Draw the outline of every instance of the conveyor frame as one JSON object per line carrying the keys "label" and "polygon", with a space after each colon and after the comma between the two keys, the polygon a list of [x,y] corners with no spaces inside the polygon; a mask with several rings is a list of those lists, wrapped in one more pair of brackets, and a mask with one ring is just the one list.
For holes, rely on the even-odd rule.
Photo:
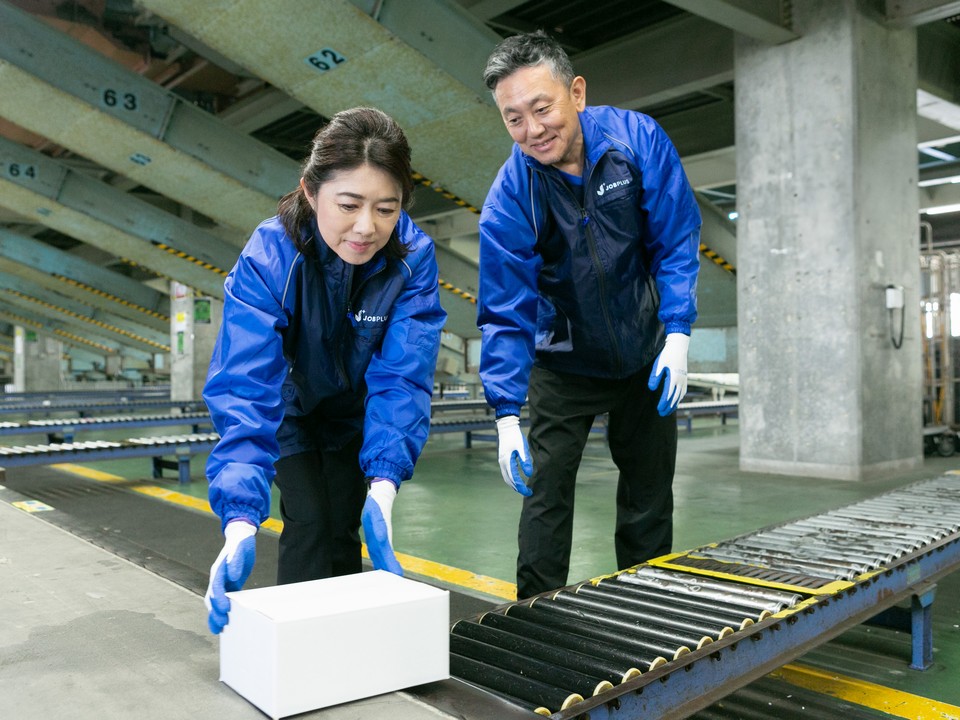
{"label": "conveyor frame", "polygon": [[[669,612],[667,595],[679,596],[675,589],[687,586],[702,606],[710,596],[781,596],[772,616],[761,615],[754,623],[705,638],[706,642],[651,665],[634,678],[625,673],[623,682],[601,691],[569,695],[564,703],[548,707],[546,691],[462,664],[466,684],[483,687],[489,676],[493,694],[517,691],[517,702],[530,708],[528,717],[548,716],[557,720],[678,719],[694,713],[859,624],[886,624],[891,615],[897,628],[912,633],[910,667],[922,671],[932,662],[932,625],[929,618],[937,580],[960,568],[960,472],[941,476],[821,514],[764,529],[694,550],[662,556],[636,567],[501,606],[472,621],[476,626],[500,627],[521,636],[524,627],[495,622],[490,615],[514,616],[531,624],[529,630],[541,623],[557,632],[556,617],[571,617],[569,632],[580,637],[580,644],[561,644],[591,653],[582,638],[597,638],[596,657],[608,657],[618,642],[609,632],[623,627],[621,650],[638,652],[638,640],[655,638],[656,613],[628,609],[614,585],[643,587],[644,598],[660,589],[665,593],[660,629],[679,625]],[[790,552],[779,552],[778,538],[788,538]],[[911,609],[894,606],[909,598]],[[584,587],[583,601],[573,598]],[[490,645],[496,644],[496,635],[488,635]],[[584,609],[571,615],[570,606]]]}
{"label": "conveyor frame", "polygon": [[[596,697],[586,699],[575,706],[550,715],[557,720],[571,720],[589,715],[590,720],[622,720],[626,718],[655,718],[669,720],[684,718],[847,630],[869,620],[882,611],[925,590],[926,585],[960,567],[960,537],[954,535],[902,559],[889,567],[863,575],[844,589],[821,595],[684,656]],[[749,643],[750,653],[737,654],[738,647]]]}

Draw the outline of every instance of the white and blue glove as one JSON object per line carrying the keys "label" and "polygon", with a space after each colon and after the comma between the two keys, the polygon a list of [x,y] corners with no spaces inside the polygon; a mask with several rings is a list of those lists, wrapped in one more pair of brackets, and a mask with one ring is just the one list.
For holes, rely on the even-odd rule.
{"label": "white and blue glove", "polygon": [[392,545],[392,508],[398,488],[392,480],[381,478],[372,478],[361,517],[367,547],[374,569],[387,571],[403,577],[403,569],[396,558]]}
{"label": "white and blue glove", "polygon": [[533,475],[533,464],[527,442],[519,426],[519,417],[515,415],[506,415],[496,420],[498,435],[498,459],[503,479],[507,485],[522,495],[528,497],[532,495],[532,491],[525,482]]}
{"label": "white and blue glove", "polygon": [[251,523],[241,520],[234,520],[228,523],[224,531],[225,545],[211,567],[209,584],[204,599],[208,612],[208,626],[213,634],[219,634],[229,622],[230,601],[225,593],[241,589],[253,568],[255,560],[255,536],[258,528]]}
{"label": "white and blue glove", "polygon": [[674,412],[686,393],[687,387],[687,358],[690,336],[682,333],[668,333],[666,337],[664,347],[655,362],[648,383],[648,388],[654,392],[663,380],[663,392],[657,407],[659,414],[664,417]]}

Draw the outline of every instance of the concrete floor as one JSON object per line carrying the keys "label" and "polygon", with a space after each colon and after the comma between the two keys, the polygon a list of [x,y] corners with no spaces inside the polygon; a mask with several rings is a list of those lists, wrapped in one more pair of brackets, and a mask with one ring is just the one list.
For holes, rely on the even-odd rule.
{"label": "concrete floor", "polygon": [[[205,629],[204,610],[196,593],[219,546],[218,523],[193,499],[205,497],[201,458],[194,459],[192,484],[180,486],[175,479],[152,480],[147,459],[95,463],[83,470],[110,474],[117,497],[138,498],[159,526],[141,520],[124,527],[118,518],[62,518],[61,526],[86,526],[89,534],[124,536],[136,565],[43,521],[44,513],[28,515],[10,507],[12,499],[28,497],[38,469],[24,468],[7,471],[6,489],[0,495],[0,541],[0,693],[4,718],[263,717],[217,680],[217,642]],[[451,434],[432,437],[418,466],[415,478],[404,486],[395,507],[395,543],[406,568],[481,602],[500,603],[511,596],[520,498],[500,480],[494,443],[478,443],[465,450],[462,436]],[[918,471],[855,483],[739,472],[737,427],[703,418],[695,421],[693,433],[681,433],[676,482],[675,550],[685,550],[784,521],[822,512],[960,467],[960,458],[929,457]],[[935,666],[924,673],[908,670],[910,635],[860,626],[803,658],[804,662],[939,703],[941,717],[950,717],[947,704],[960,705],[960,685],[955,680],[960,661],[960,585],[955,574],[941,581],[936,602]],[[580,474],[571,583],[614,571],[612,535],[616,473],[602,439],[590,441]],[[381,717],[399,718],[444,717],[409,694],[395,694],[307,715],[328,718]],[[106,483],[59,470],[66,484],[87,491],[89,512],[106,501],[94,491]],[[264,530],[256,583],[269,584],[275,558],[267,548],[271,530]],[[193,529],[189,547],[161,538],[175,535],[188,518]],[[39,498],[56,506],[55,494]]]}

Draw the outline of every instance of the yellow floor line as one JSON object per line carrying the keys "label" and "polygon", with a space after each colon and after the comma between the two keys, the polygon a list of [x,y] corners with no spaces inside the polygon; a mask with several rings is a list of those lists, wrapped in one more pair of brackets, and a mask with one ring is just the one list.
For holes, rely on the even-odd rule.
{"label": "yellow floor line", "polygon": [[[403,553],[397,553],[397,558],[405,571],[464,588],[473,590],[505,600],[512,600],[516,598],[516,588],[515,584]],[[158,486],[132,482],[127,489],[164,501],[212,514],[209,503],[205,500]],[[114,483],[128,481],[125,478],[75,464],[63,463],[51,466],[59,470],[97,481]],[[282,530],[283,522],[270,517],[260,527],[279,534]],[[370,559],[364,544],[362,550],[363,557]]]}
{"label": "yellow floor line", "polygon": [[960,707],[922,697],[883,686],[797,664],[789,664],[770,674],[772,677],[779,678],[791,684],[834,697],[851,703],[881,711],[893,716],[911,720],[960,720]]}

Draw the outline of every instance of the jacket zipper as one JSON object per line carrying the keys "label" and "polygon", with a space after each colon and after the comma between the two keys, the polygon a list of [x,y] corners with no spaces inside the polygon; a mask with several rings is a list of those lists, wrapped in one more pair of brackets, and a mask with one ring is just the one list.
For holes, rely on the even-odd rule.
{"label": "jacket zipper", "polygon": [[339,382],[340,388],[350,389],[351,385],[343,363],[344,339],[347,324],[349,323],[349,317],[351,313],[351,299],[350,290],[353,280],[353,274],[354,270],[352,265],[348,265],[345,287],[346,302],[342,304],[345,309],[345,314],[341,315],[342,320],[338,330],[336,345],[335,361]]}
{"label": "jacket zipper", "polygon": [[[562,180],[558,183],[563,191],[568,195],[579,212],[580,218],[580,224],[598,277],[601,309],[614,357],[616,373],[618,376],[622,371],[622,355],[620,351],[609,310],[606,294],[606,283],[605,274],[596,247],[596,243],[591,230],[589,213]],[[591,167],[583,185],[585,198],[590,180],[592,176],[593,167]]]}
{"label": "jacket zipper", "polygon": [[[371,279],[386,269],[386,262],[381,259],[379,265],[371,272],[360,280],[359,284],[352,292],[348,290],[348,296],[346,304],[345,322],[341,326],[337,344],[338,350],[336,361],[338,373],[343,381],[343,385],[350,389],[351,386],[343,364],[344,335],[347,327],[350,323],[353,312],[354,301],[358,298],[363,288]],[[347,287],[352,286],[354,269],[350,265]]]}

